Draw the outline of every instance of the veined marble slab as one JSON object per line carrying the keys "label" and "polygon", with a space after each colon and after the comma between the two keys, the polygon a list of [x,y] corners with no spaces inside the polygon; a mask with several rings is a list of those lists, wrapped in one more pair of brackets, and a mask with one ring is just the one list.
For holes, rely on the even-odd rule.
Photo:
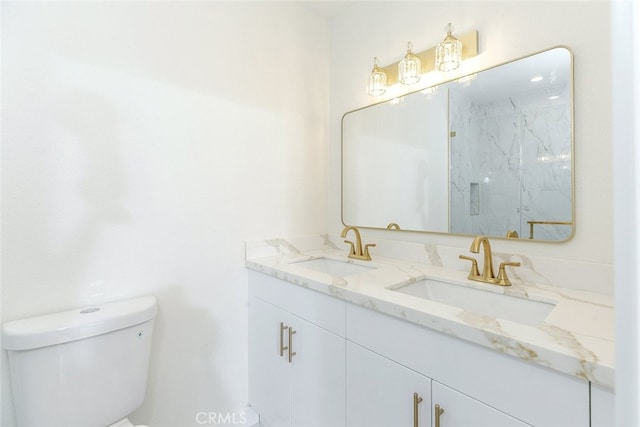
{"label": "veined marble slab", "polygon": [[[413,260],[409,261],[374,255],[374,261],[360,261],[347,258],[347,248],[341,240],[335,241],[327,236],[316,236],[304,238],[264,240],[246,243],[246,264],[247,268],[326,294],[460,338],[610,388],[614,388],[615,356],[615,317],[613,296],[523,281],[511,271],[512,286],[505,287],[466,280],[468,272],[442,267],[431,258],[431,265]],[[542,323],[532,326],[466,311],[457,307],[405,294],[388,289],[398,285],[417,281],[425,278],[431,278],[485,291],[554,304],[555,306]],[[377,268],[343,277],[336,277],[300,266],[297,262],[315,258],[328,258]],[[428,256],[437,258],[437,250]]]}

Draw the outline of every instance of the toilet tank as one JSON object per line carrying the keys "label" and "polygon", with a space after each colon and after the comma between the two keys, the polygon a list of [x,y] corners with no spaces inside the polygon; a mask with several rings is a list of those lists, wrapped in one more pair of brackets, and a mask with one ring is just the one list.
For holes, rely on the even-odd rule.
{"label": "toilet tank", "polygon": [[145,395],[154,320],[158,308],[155,297],[147,296],[128,300],[8,322],[2,326],[2,345],[8,352],[15,411],[18,425],[22,427],[104,427],[124,418],[142,404]]}

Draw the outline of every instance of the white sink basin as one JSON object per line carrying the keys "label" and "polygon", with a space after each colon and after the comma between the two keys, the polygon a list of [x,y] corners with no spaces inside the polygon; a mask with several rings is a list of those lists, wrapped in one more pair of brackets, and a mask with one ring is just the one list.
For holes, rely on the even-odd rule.
{"label": "white sink basin", "polygon": [[554,304],[521,298],[501,294],[439,281],[431,279],[425,279],[390,290],[460,308],[466,311],[512,321],[527,325],[536,326],[543,322],[555,306]]}
{"label": "white sink basin", "polygon": [[378,267],[374,266],[368,266],[327,258],[317,258],[308,260],[295,262],[291,264],[311,270],[328,274],[335,277],[343,277],[368,271]]}

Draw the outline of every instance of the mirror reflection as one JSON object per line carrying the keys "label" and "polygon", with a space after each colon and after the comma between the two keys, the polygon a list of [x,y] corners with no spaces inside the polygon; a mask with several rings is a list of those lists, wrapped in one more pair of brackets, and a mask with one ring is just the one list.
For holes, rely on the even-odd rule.
{"label": "mirror reflection", "polygon": [[344,114],[342,126],[342,214],[344,224],[383,229],[395,223],[403,230],[492,236],[561,241],[571,237],[574,229],[573,167],[572,54],[567,48],[555,48],[440,85]]}

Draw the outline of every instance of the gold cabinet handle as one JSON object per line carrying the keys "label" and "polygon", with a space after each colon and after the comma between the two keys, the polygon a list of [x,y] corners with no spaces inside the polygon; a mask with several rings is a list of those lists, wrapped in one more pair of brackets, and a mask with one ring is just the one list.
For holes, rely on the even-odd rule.
{"label": "gold cabinet handle", "polygon": [[297,332],[291,328],[293,327],[288,327],[288,359],[289,363],[292,363],[292,357],[296,355],[296,352],[292,352],[292,336]]}
{"label": "gold cabinet handle", "polygon": [[419,411],[418,406],[423,400],[423,398],[418,395],[418,394],[414,392],[413,395],[413,409],[414,427],[418,427],[419,421]]}
{"label": "gold cabinet handle", "polygon": [[285,326],[283,322],[280,322],[280,332],[279,330],[280,336],[280,357],[284,357],[284,351],[288,349],[288,347],[284,345],[284,339],[283,335],[285,330],[289,329],[291,329],[286,326]]}
{"label": "gold cabinet handle", "polygon": [[445,412],[443,408],[441,408],[439,404],[436,404],[435,407],[435,427],[440,427],[440,419],[441,415]]}

